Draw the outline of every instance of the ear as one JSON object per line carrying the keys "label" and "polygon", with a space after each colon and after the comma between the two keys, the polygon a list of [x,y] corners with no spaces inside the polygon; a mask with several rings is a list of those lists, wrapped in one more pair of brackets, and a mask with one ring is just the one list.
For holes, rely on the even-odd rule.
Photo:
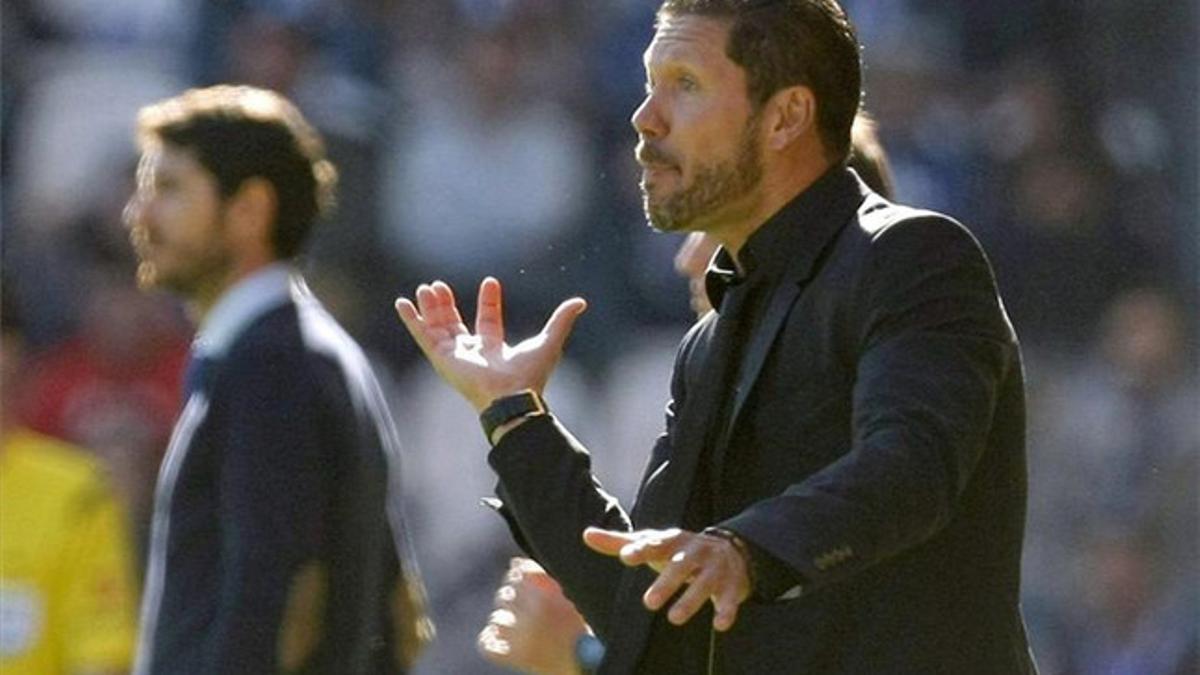
{"label": "ear", "polygon": [[278,197],[273,185],[264,178],[253,177],[244,181],[235,193],[227,201],[227,217],[231,226],[228,230],[229,237],[238,249],[256,256],[265,254],[270,258],[274,258],[273,243],[273,231],[278,211]]}
{"label": "ear", "polygon": [[766,103],[767,116],[766,120],[768,139],[768,147],[777,151],[783,150],[805,136],[816,132],[817,120],[817,102],[815,96],[810,88],[798,85],[779,90]]}

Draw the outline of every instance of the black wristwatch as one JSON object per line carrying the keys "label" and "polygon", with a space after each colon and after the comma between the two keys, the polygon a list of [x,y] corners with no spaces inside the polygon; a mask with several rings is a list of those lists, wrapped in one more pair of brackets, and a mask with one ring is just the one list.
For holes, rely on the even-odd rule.
{"label": "black wristwatch", "polygon": [[488,441],[492,442],[494,432],[504,424],[518,418],[536,415],[543,415],[548,413],[544,400],[538,393],[531,389],[527,389],[516,393],[496,399],[480,414],[479,418]]}

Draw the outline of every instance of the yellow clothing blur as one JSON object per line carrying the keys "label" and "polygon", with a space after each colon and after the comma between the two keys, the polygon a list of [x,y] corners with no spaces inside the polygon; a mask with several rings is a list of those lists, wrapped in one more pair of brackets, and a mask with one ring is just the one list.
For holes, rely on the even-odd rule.
{"label": "yellow clothing blur", "polygon": [[135,635],[130,546],[124,512],[107,486],[97,462],[75,447],[25,430],[13,430],[0,447],[0,673],[7,675],[50,675],[95,671],[125,671],[131,666]]}

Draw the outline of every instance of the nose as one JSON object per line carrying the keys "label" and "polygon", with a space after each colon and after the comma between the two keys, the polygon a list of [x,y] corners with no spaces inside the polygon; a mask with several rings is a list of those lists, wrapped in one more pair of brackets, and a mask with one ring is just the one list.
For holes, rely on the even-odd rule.
{"label": "nose", "polygon": [[128,200],[122,212],[122,220],[125,227],[132,231],[144,227],[148,200],[135,192]]}
{"label": "nose", "polygon": [[634,112],[630,120],[633,127],[640,137],[646,139],[659,139],[667,135],[668,127],[659,107],[658,101],[653,94],[647,94],[642,102]]}

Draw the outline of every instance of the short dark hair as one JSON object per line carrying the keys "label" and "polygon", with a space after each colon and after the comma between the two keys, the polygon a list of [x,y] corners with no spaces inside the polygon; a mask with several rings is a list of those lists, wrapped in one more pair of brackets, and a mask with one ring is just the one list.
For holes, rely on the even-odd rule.
{"label": "short dark hair", "polygon": [[277,211],[272,240],[276,256],[282,259],[294,257],[302,249],[314,222],[331,208],[337,176],[334,166],[326,159],[323,143],[318,133],[303,117],[296,107],[281,95],[268,90],[245,86],[220,85],[206,88],[189,90],[180,95],[143,108],[138,116],[138,139],[143,148],[163,143],[192,152],[200,164],[214,176],[222,197],[232,196],[248,178],[262,178],[272,185],[276,193]]}
{"label": "short dark hair", "polygon": [[756,107],[763,105],[772,95],[786,87],[800,85],[810,87],[817,100],[819,133],[827,152],[838,159],[846,159],[851,147],[851,128],[861,100],[862,78],[859,45],[854,27],[836,0],[663,0],[657,16],[695,15],[732,20],[725,54],[746,71],[749,98]]}

